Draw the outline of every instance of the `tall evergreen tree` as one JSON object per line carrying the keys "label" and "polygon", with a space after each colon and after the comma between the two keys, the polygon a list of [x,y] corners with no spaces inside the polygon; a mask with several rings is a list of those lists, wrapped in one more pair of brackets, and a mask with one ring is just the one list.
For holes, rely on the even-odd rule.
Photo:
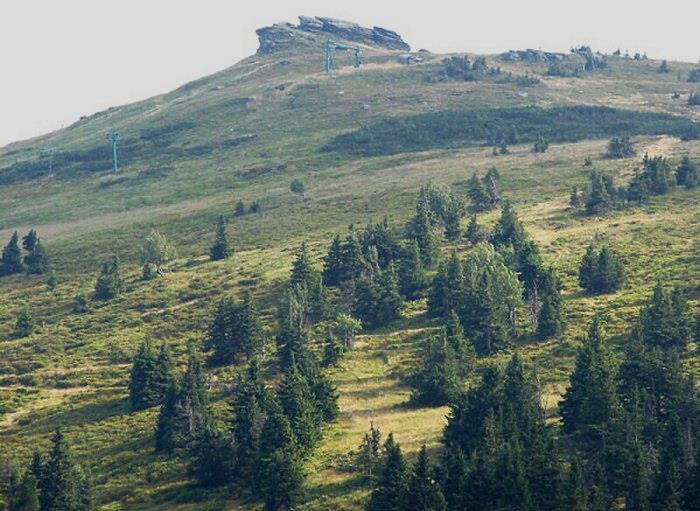
{"label": "tall evergreen tree", "polygon": [[473,214],[470,219],[465,235],[466,240],[471,244],[475,245],[481,241],[485,238],[485,234],[478,222],[476,214]]}
{"label": "tall evergreen tree", "polygon": [[156,356],[153,351],[150,342],[144,341],[140,346],[138,351],[133,361],[130,378],[129,387],[130,399],[133,410],[140,410],[148,408],[157,404],[162,400],[162,395],[155,389],[151,387],[151,380],[156,368]]}
{"label": "tall evergreen tree", "polygon": [[454,401],[458,396],[461,389],[459,378],[459,367],[455,353],[444,332],[442,334],[434,337],[428,338],[425,343],[422,354],[411,378],[411,383],[414,389],[412,399],[419,404],[434,406],[446,405]]}
{"label": "tall evergreen tree", "polygon": [[17,232],[15,231],[10,239],[10,240],[3,250],[0,259],[0,275],[8,275],[20,273],[24,270],[24,266],[22,260],[21,250],[18,244],[19,237]]}
{"label": "tall evergreen tree", "polygon": [[471,372],[475,363],[476,355],[473,343],[465,337],[463,327],[457,313],[453,309],[448,316],[445,325],[445,332],[447,339],[455,354],[457,365],[457,371],[460,376],[468,376]]}
{"label": "tall evergreen tree", "polygon": [[214,350],[210,361],[215,364],[229,364],[238,362],[241,356],[253,356],[262,350],[264,343],[264,335],[263,328],[252,293],[247,292],[241,302],[233,303],[225,299],[220,300],[209,328],[208,336],[205,343],[205,348]]}
{"label": "tall evergreen tree", "polygon": [[233,253],[227,237],[226,228],[226,221],[223,214],[218,217],[215,235],[215,240],[210,250],[210,259],[213,261],[228,259]]}
{"label": "tall evergreen tree", "polygon": [[52,445],[48,458],[42,468],[42,476],[40,482],[40,499],[42,511],[87,511],[92,508],[90,496],[91,490],[86,477],[74,463],[70,455],[68,446],[61,430],[57,429],[52,438]]}
{"label": "tall evergreen tree", "polygon": [[513,207],[509,202],[505,202],[502,208],[501,215],[496,225],[493,233],[491,237],[491,243],[496,246],[512,246],[517,253],[521,248],[525,240],[525,231]]}
{"label": "tall evergreen tree", "polygon": [[24,249],[28,252],[32,252],[34,249],[39,239],[37,232],[31,228],[27,235],[22,238],[22,245]]}
{"label": "tall evergreen tree", "polygon": [[663,349],[677,348],[682,350],[686,347],[692,336],[692,318],[689,311],[686,297],[682,290],[677,288],[671,291],[665,290],[660,281],[658,281],[646,306],[640,311],[638,332],[642,341],[649,346],[657,346]]}
{"label": "tall evergreen tree", "polygon": [[429,285],[429,281],[421,259],[419,246],[415,240],[410,239],[402,254],[398,269],[399,282],[401,295],[408,300],[415,300],[421,298]]}
{"label": "tall evergreen tree", "polygon": [[564,322],[562,315],[562,304],[559,281],[552,268],[543,271],[540,276],[538,288],[542,297],[542,305],[537,320],[537,335],[542,339],[560,335],[563,332]]}
{"label": "tall evergreen tree", "polygon": [[446,502],[439,485],[431,473],[431,469],[428,459],[425,445],[423,445],[408,482],[407,490],[404,509],[409,509],[417,511],[445,511],[446,507]]}
{"label": "tall evergreen tree", "polygon": [[560,408],[564,423],[564,431],[577,439],[578,444],[588,449],[601,449],[601,442],[617,412],[618,402],[615,385],[616,368],[608,347],[604,344],[600,318],[596,316],[590,325],[587,338],[578,353],[574,371],[570,378],[570,384],[560,404]]}
{"label": "tall evergreen tree", "polygon": [[694,189],[700,182],[700,176],[699,176],[696,164],[686,155],[682,159],[676,170],[676,180],[678,185],[683,186],[687,189]]}
{"label": "tall evergreen tree", "polygon": [[13,500],[8,508],[8,511],[41,511],[38,486],[37,480],[31,470],[27,470],[23,476],[20,482],[17,493]]}
{"label": "tall evergreen tree", "polygon": [[38,237],[32,245],[32,249],[28,255],[24,259],[24,263],[29,274],[43,274],[49,271],[50,266],[48,257],[44,248]]}
{"label": "tall evergreen tree", "polygon": [[486,211],[492,208],[492,205],[483,182],[478,177],[476,173],[473,173],[471,178],[467,181],[467,194],[471,203],[471,207],[473,211]]}
{"label": "tall evergreen tree", "polygon": [[408,482],[408,476],[405,461],[402,453],[399,444],[394,441],[393,434],[390,433],[383,447],[384,452],[381,471],[376,484],[365,507],[366,511],[402,511],[404,508]]}
{"label": "tall evergreen tree", "polygon": [[433,317],[442,316],[446,316],[452,311],[460,311],[464,301],[465,286],[462,263],[454,250],[449,260],[442,262],[436,275],[433,280],[428,301],[428,314]]}
{"label": "tall evergreen tree", "polygon": [[30,310],[25,308],[20,311],[15,324],[15,335],[20,338],[29,336],[33,333],[36,327],[36,324]]}
{"label": "tall evergreen tree", "polygon": [[437,236],[435,230],[435,222],[434,217],[427,199],[419,199],[416,209],[416,213],[408,227],[407,232],[409,240],[415,240],[419,247],[423,264],[427,267],[431,267],[439,260],[439,245]]}
{"label": "tall evergreen tree", "polygon": [[291,427],[299,446],[307,452],[313,447],[320,437],[321,416],[316,406],[315,398],[308,381],[293,361],[291,366],[286,370],[278,391],[278,399],[281,406],[290,423]]}
{"label": "tall evergreen tree", "polygon": [[330,286],[337,286],[341,281],[341,268],[342,246],[340,235],[336,235],[331,244],[328,253],[324,259],[324,263],[323,280],[325,285]]}

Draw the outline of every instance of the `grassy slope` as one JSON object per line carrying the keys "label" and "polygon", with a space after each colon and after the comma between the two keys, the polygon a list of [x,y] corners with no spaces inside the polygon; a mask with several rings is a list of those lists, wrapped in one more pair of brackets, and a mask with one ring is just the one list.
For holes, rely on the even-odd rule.
{"label": "grassy slope", "polygon": [[[171,160],[158,154],[125,167],[118,178],[103,172],[58,176],[3,187],[0,199],[0,240],[16,229],[37,228],[55,261],[61,284],[53,294],[39,277],[16,276],[0,279],[0,398],[8,413],[0,416],[0,453],[25,458],[36,445],[45,445],[52,427],[63,424],[78,456],[92,470],[103,509],[236,509],[248,499],[231,488],[209,494],[190,487],[182,463],[152,454],[151,436],[155,411],[130,414],[125,394],[130,358],[143,338],[167,341],[181,355],[187,342],[201,340],[211,308],[222,293],[236,294],[253,285],[269,314],[296,247],[306,238],[320,257],[331,233],[387,215],[397,227],[410,215],[417,187],[430,180],[462,189],[470,174],[496,165],[501,172],[503,193],[514,201],[529,230],[564,279],[569,327],[562,341],[524,342],[521,350],[541,368],[552,416],[571,365],[578,340],[588,318],[597,308],[609,315],[609,332],[619,336],[658,276],[691,286],[697,303],[700,278],[700,193],[677,190],[643,208],[621,212],[603,219],[572,219],[565,210],[570,186],[585,184],[584,157],[625,180],[639,160],[603,161],[605,140],[553,146],[545,155],[532,154],[529,147],[515,146],[510,155],[495,158],[484,147],[352,160],[316,151],[335,134],[386,116],[474,106],[596,104],[700,116],[670,93],[689,89],[675,77],[654,72],[659,63],[616,60],[604,72],[581,79],[546,78],[542,84],[528,89],[490,83],[427,84],[424,78],[437,69],[440,57],[431,57],[425,65],[407,68],[393,63],[391,55],[371,50],[364,70],[344,69],[331,79],[319,72],[321,52],[251,57],[231,68],[160,97],[93,116],[64,131],[0,153],[0,167],[49,147],[74,150],[95,147],[110,129],[119,128],[125,136],[137,136],[142,129],[192,120],[197,127],[177,137],[176,145],[185,148],[252,133],[258,138],[233,149],[216,149],[203,157]],[[342,419],[330,427],[313,460],[304,509],[358,508],[365,494],[348,468],[348,452],[357,446],[372,417],[384,432],[393,431],[410,454],[423,443],[437,447],[446,409],[405,407],[409,392],[401,383],[423,330],[436,327],[423,316],[424,303],[412,304],[406,319],[380,332],[370,332],[333,374],[341,392]],[[606,236],[625,258],[631,286],[614,296],[584,298],[576,284],[576,265],[584,246],[595,233]],[[91,290],[99,263],[114,251],[122,257],[129,273],[129,292],[113,302],[94,305],[89,315],[77,316],[69,313],[74,294]],[[155,226],[175,242],[181,255],[171,274],[157,283],[138,282],[137,252],[141,236]],[[205,259],[215,215],[232,212],[236,200],[262,200],[266,213],[232,220],[231,227],[238,253],[230,262],[210,263]],[[637,149],[677,159],[685,153],[700,157],[700,143],[660,137],[636,139]],[[16,313],[29,305],[44,326],[27,340],[11,338]],[[217,369],[214,391],[224,412],[225,382],[237,368]],[[295,197],[287,189],[294,176],[306,182],[307,200]],[[167,166],[166,176],[140,180],[139,171]],[[543,72],[541,66],[504,65],[514,73]],[[672,63],[671,68],[687,72],[692,66]],[[697,359],[691,356],[687,363],[697,369]]]}

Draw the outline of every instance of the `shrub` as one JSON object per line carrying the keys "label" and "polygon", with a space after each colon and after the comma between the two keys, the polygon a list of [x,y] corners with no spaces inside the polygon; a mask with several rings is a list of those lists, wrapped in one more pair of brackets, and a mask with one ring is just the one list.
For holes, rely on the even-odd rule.
{"label": "shrub", "polygon": [[606,157],[613,159],[620,159],[630,157],[636,155],[636,153],[628,136],[619,138],[615,137],[610,140],[607,150]]}

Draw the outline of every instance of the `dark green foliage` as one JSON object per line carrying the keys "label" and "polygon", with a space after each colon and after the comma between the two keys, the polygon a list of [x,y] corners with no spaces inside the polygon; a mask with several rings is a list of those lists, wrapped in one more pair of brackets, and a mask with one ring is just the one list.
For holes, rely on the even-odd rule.
{"label": "dark green foliage", "polygon": [[265,511],[277,511],[281,509],[294,509],[294,504],[298,500],[305,477],[304,467],[296,452],[292,447],[276,449],[262,459],[262,488],[265,499]]}
{"label": "dark green foliage", "polygon": [[479,57],[473,62],[466,56],[452,56],[442,60],[443,69],[432,79],[439,82],[448,80],[463,81],[475,81],[480,80],[490,75],[500,74],[500,68],[490,68],[487,63],[484,57]]}
{"label": "dark green foliage", "polygon": [[241,302],[235,303],[225,299],[220,301],[209,329],[208,336],[204,347],[213,351],[210,361],[214,364],[231,364],[237,362],[241,356],[253,356],[262,350],[264,343],[264,334],[262,325],[253,296],[248,291]]}
{"label": "dark green foliage", "polygon": [[700,182],[700,177],[698,173],[697,167],[693,161],[686,155],[682,159],[676,170],[676,179],[678,185],[683,186],[687,189],[694,189]]}
{"label": "dark green foliage", "polygon": [[166,393],[157,421],[155,435],[156,451],[171,451],[181,448],[191,448],[198,437],[210,423],[210,413],[208,400],[205,389],[204,376],[200,355],[190,346],[187,366],[178,383],[172,382]]}
{"label": "dark green foliage", "polygon": [[245,216],[247,212],[245,204],[242,200],[239,200],[236,204],[234,211],[234,216],[239,217]]}
{"label": "dark green foliage", "polygon": [[463,213],[459,204],[454,201],[450,203],[447,213],[446,211],[445,226],[445,238],[449,241],[454,242],[458,240],[461,234],[460,221],[462,217]]}
{"label": "dark green foliage", "polygon": [[699,68],[692,70],[689,74],[688,78],[688,82],[695,83],[696,83],[700,82],[700,68]]}
{"label": "dark green foliage", "polygon": [[618,159],[627,158],[635,155],[636,153],[628,136],[619,137],[615,137],[611,139],[608,145],[606,156],[612,159]]}
{"label": "dark green foliage", "polygon": [[376,479],[381,460],[381,432],[371,421],[369,432],[365,433],[363,440],[358,449],[356,460],[359,471],[361,471],[366,481],[373,483]]}
{"label": "dark green foliage", "polygon": [[533,148],[533,152],[538,153],[544,153],[548,150],[549,146],[549,144],[548,140],[542,137],[539,137],[535,142]]}
{"label": "dark green foliage", "polygon": [[491,243],[495,246],[512,246],[516,253],[522,246],[526,237],[524,229],[515,211],[510,203],[506,201],[503,206],[500,217],[491,236]]}
{"label": "dark green foliage", "polygon": [[433,280],[428,301],[428,314],[434,317],[443,316],[447,316],[451,311],[460,310],[463,302],[463,298],[464,282],[462,264],[456,252],[453,252],[449,260],[442,262]]}
{"label": "dark green foliage", "polygon": [[17,491],[8,508],[8,511],[41,511],[39,497],[39,492],[37,479],[29,469],[21,479]]}
{"label": "dark green foliage", "polygon": [[661,195],[667,192],[669,188],[672,184],[671,179],[672,169],[666,158],[661,156],[651,157],[651,159],[646,153],[643,160],[644,171],[648,178],[650,192],[655,195]]}
{"label": "dark green foliage", "polygon": [[39,239],[37,232],[32,228],[22,239],[22,245],[24,249],[28,252],[32,252],[34,249]]}
{"label": "dark green foliage", "polygon": [[388,224],[388,219],[385,217],[382,222],[374,224],[370,223],[361,234],[361,243],[365,258],[369,257],[369,253],[372,248],[376,249],[377,255],[377,260],[380,268],[384,268],[397,259],[401,257],[403,249],[399,240]]}
{"label": "dark green foliage", "polygon": [[50,269],[48,274],[46,283],[49,290],[54,291],[55,291],[58,286],[58,279],[56,274],[55,271],[54,271]]}
{"label": "dark green foliage", "polygon": [[337,286],[345,282],[351,281],[361,276],[366,267],[362,247],[353,228],[352,227],[345,239],[341,241],[339,236],[335,237],[324,260],[323,283],[328,286]]}
{"label": "dark green foliage", "polygon": [[305,188],[303,182],[302,183],[299,179],[295,179],[291,181],[290,186],[290,191],[293,193],[304,196]]}
{"label": "dark green foliage", "polygon": [[616,291],[622,287],[626,280],[623,264],[616,252],[604,245],[597,253],[594,246],[590,244],[579,266],[579,283],[584,290],[589,294],[611,293]]}
{"label": "dark green foliage", "polygon": [[662,74],[666,74],[670,73],[670,69],[666,60],[663,60],[660,65],[657,71],[658,73]]}
{"label": "dark green foliage", "polygon": [[294,360],[291,366],[287,368],[284,375],[278,391],[278,399],[284,413],[288,419],[294,435],[297,440],[299,446],[304,452],[308,452],[320,438],[320,429],[322,418],[316,405],[315,397],[306,378],[300,371]]}
{"label": "dark green foliage", "polygon": [[422,353],[417,365],[410,379],[413,390],[412,400],[418,404],[430,406],[440,406],[454,402],[460,393],[461,387],[459,377],[460,369],[456,354],[446,335],[442,334],[426,339]]}
{"label": "dark green foliage", "polygon": [[20,311],[15,324],[15,335],[20,338],[26,337],[32,334],[36,328],[36,324],[30,310],[25,308]]}
{"label": "dark green foliage", "polygon": [[108,300],[116,297],[124,291],[125,286],[120,271],[120,265],[118,257],[114,256],[110,262],[104,263],[95,285],[95,298],[102,300]]}
{"label": "dark green foliage", "polygon": [[0,258],[0,275],[9,275],[24,272],[24,266],[22,260],[21,250],[19,246],[19,237],[17,232],[15,231],[11,237],[7,245],[3,248],[2,255]]}
{"label": "dark green foliage", "polygon": [[298,288],[299,293],[306,295],[307,311],[308,318],[312,321],[318,321],[324,318],[327,313],[328,306],[326,294],[326,289],[323,285],[322,276],[314,267],[311,260],[306,243],[302,243],[292,268],[290,279],[290,285]]}
{"label": "dark green foliage", "polygon": [[226,231],[226,221],[224,215],[220,215],[217,222],[215,237],[215,241],[210,250],[210,259],[213,261],[221,260],[229,258],[233,252],[228,241]]}
{"label": "dark green foliage", "polygon": [[41,511],[88,511],[92,509],[91,488],[87,477],[74,462],[70,454],[67,443],[60,429],[57,429],[51,439],[52,444],[47,459],[41,466],[38,484],[40,491]]}
{"label": "dark green foliage", "polygon": [[656,346],[663,349],[676,349],[684,350],[691,338],[693,323],[685,294],[681,289],[677,288],[670,291],[663,288],[662,283],[658,281],[647,304],[640,310],[638,334],[641,341],[648,346]]}
{"label": "dark green foliage", "polygon": [[397,273],[393,264],[384,269],[375,280],[366,277],[356,281],[355,285],[353,307],[353,315],[360,319],[364,325],[379,326],[385,325],[401,317],[401,311],[403,307],[403,298],[400,292]]}
{"label": "dark green foliage", "polygon": [[475,363],[476,354],[472,342],[465,337],[463,327],[456,312],[454,310],[449,313],[445,326],[445,333],[447,340],[455,355],[457,366],[457,372],[462,378],[470,375]]}
{"label": "dark green foliage", "polygon": [[584,192],[584,201],[587,214],[592,215],[603,214],[612,210],[615,206],[616,191],[612,177],[608,174],[594,170],[589,175],[589,184],[587,188]]}
{"label": "dark green foliage", "polygon": [[234,452],[233,446],[229,437],[210,425],[206,425],[196,438],[190,450],[191,464],[190,471],[200,485],[206,487],[214,487],[226,484],[230,481],[233,468]]}
{"label": "dark green foliage", "polygon": [[408,488],[405,500],[405,509],[417,511],[444,511],[446,508],[446,502],[439,485],[433,476],[432,472],[428,459],[425,445],[423,445],[420,451],[412,472],[408,481]]}
{"label": "dark green foliage", "polygon": [[700,93],[696,92],[690,92],[688,96],[688,99],[687,104],[690,106],[696,106],[700,105]]}
{"label": "dark green foliage", "polygon": [[416,240],[409,240],[401,255],[398,270],[400,292],[403,297],[408,300],[415,300],[421,298],[429,285],[429,280],[421,258],[420,249]]}
{"label": "dark green foliage", "polygon": [[145,341],[141,345],[133,362],[129,385],[130,398],[133,410],[140,410],[162,404],[168,389],[173,383],[174,362],[167,346],[163,343],[158,354],[154,353],[149,342]]}
{"label": "dark green foliage", "polygon": [[366,511],[403,511],[404,507],[408,485],[408,475],[406,465],[399,444],[394,441],[393,434],[389,433],[383,448],[382,468],[371,494],[370,498],[365,507]]}
{"label": "dark green foliage", "polygon": [[322,150],[367,156],[386,155],[409,151],[420,151],[440,147],[459,145],[467,141],[495,140],[495,134],[507,132],[517,125],[519,142],[533,142],[540,136],[552,142],[568,142],[591,138],[603,138],[617,136],[621,133],[632,135],[679,134],[693,124],[690,120],[671,115],[594,106],[575,105],[548,108],[530,107],[516,107],[485,109],[453,110],[395,117],[378,121],[355,131],[336,136]]}
{"label": "dark green foliage", "polygon": [[575,211],[579,210],[581,207],[581,198],[579,194],[577,187],[573,187],[570,196],[569,205],[572,210]]}
{"label": "dark green foliage", "polygon": [[615,385],[616,367],[609,349],[603,339],[600,320],[596,315],[590,326],[587,337],[577,356],[575,368],[570,378],[570,384],[560,405],[565,432],[575,437],[580,445],[584,445],[588,448],[601,448],[601,442],[617,412],[618,402]]}
{"label": "dark green foliage", "polygon": [[475,245],[480,242],[487,238],[486,233],[483,228],[479,224],[475,213],[471,218],[467,227],[465,234],[465,238],[471,245]]}
{"label": "dark green foliage", "polygon": [[250,214],[256,214],[261,215],[263,211],[262,205],[259,200],[254,200],[250,205],[248,212]]}
{"label": "dark green foliage", "polygon": [[466,191],[471,202],[471,208],[475,211],[486,211],[491,209],[494,207],[490,202],[483,182],[478,177],[476,173],[474,173],[467,183],[468,190]]}
{"label": "dark green foliage", "polygon": [[407,237],[417,243],[420,250],[421,256],[423,263],[426,267],[432,267],[437,261],[439,257],[439,247],[438,238],[436,232],[436,220],[430,206],[429,202],[421,197],[416,207],[416,213],[409,225],[407,231]]}
{"label": "dark green foliage", "polygon": [[87,298],[83,293],[78,293],[74,298],[72,309],[74,313],[78,314],[82,314],[88,312],[89,308]]}
{"label": "dark green foliage", "polygon": [[539,275],[538,282],[538,293],[541,297],[541,307],[537,319],[537,328],[536,333],[540,339],[544,339],[555,336],[559,336],[562,332],[564,327],[564,322],[562,312],[562,302],[560,292],[560,283],[556,275],[553,270],[550,268],[545,270]]}

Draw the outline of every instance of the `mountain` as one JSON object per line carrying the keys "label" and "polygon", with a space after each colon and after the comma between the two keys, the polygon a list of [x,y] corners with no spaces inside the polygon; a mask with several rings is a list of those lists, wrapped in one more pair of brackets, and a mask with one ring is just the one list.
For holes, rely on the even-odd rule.
{"label": "mountain", "polygon": [[[131,362],[143,340],[170,345],[182,369],[190,343],[201,348],[219,299],[254,293],[270,340],[276,331],[276,312],[297,250],[305,241],[319,270],[332,238],[386,218],[391,228],[400,234],[414,213],[419,189],[428,183],[447,187],[468,204],[468,180],[498,168],[500,194],[512,203],[546,263],[554,268],[561,282],[566,328],[561,337],[536,340],[531,324],[506,351],[479,358],[478,367],[505,360],[516,349],[527,363],[538,365],[548,419],[559,421],[558,403],[573,368],[575,355],[594,311],[603,314],[612,344],[618,351],[657,278],[685,289],[696,316],[700,294],[700,193],[678,186],[643,203],[591,215],[570,212],[571,189],[586,190],[592,169],[608,172],[620,188],[628,185],[646,154],[665,157],[674,170],[683,156],[700,159],[699,109],[687,100],[698,84],[688,81],[697,64],[668,61],[669,72],[659,72],[662,61],[596,53],[586,46],[565,54],[523,49],[497,55],[441,54],[414,50],[394,31],[326,18],[301,16],[298,24],[282,23],[259,29],[259,52],[228,68],[162,95],[89,115],[65,129],[0,149],[0,240],[36,229],[58,280],[55,290],[47,288],[46,275],[18,274],[0,277],[0,457],[26,463],[35,448],[47,448],[52,431],[60,425],[77,459],[92,474],[98,509],[258,509],[261,496],[238,487],[204,490],[193,484],[185,457],[154,453],[153,434],[158,408],[132,412],[127,394]],[[362,509],[369,490],[351,469],[353,456],[372,420],[386,434],[392,431],[411,460],[426,443],[435,460],[448,408],[409,406],[411,390],[407,382],[423,339],[440,324],[426,315],[426,299],[408,302],[401,319],[374,329],[368,325],[330,375],[339,392],[340,418],[324,427],[323,438],[305,463],[309,473],[301,499],[304,509]],[[628,284],[614,294],[587,296],[578,285],[578,265],[590,241],[610,243],[624,261]],[[142,281],[141,246],[153,228],[165,235],[178,253],[163,278]],[[219,422],[229,420],[232,389],[243,364],[206,368],[208,392]],[[126,290],[111,301],[91,297],[102,265],[116,254],[120,259]],[[218,216],[225,215],[235,253],[229,260],[208,261]],[[362,49],[362,66],[355,68],[353,51],[336,51],[334,72],[324,71],[324,43],[329,40]],[[636,155],[618,159],[606,158],[610,138],[630,136]],[[37,327],[26,337],[16,336],[16,321],[22,310],[30,310]],[[445,259],[454,249],[463,256],[472,250],[465,241],[440,242]],[[107,135],[118,131],[119,172],[112,173],[112,149]],[[682,359],[691,372],[699,369],[696,345]],[[495,210],[479,214],[479,222],[491,229],[500,214]],[[87,312],[75,313],[76,296],[87,299]],[[533,144],[543,138],[550,144],[544,153],[533,152]],[[304,183],[303,194],[289,190],[294,179]],[[272,341],[266,351],[269,363],[275,350]],[[273,362],[268,382],[277,382]],[[234,214],[240,200],[247,213]],[[469,218],[463,217],[459,229],[465,232]]]}

